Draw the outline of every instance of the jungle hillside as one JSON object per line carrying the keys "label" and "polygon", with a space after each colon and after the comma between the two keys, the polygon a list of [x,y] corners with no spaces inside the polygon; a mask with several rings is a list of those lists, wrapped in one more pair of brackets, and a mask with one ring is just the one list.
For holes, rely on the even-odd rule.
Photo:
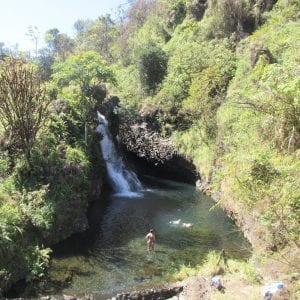
{"label": "jungle hillside", "polygon": [[[290,299],[300,297],[299,281],[300,178],[300,0],[128,0],[128,7],[117,16],[103,15],[93,20],[78,19],[74,24],[75,35],[71,37],[55,28],[49,28],[42,37],[45,46],[32,53],[17,51],[0,42],[0,296],[21,280],[28,282],[42,280],[51,261],[52,246],[76,233],[85,231],[88,227],[87,210],[96,197],[101,199],[105,184],[106,169],[98,144],[99,136],[95,130],[97,123],[97,110],[108,111],[120,142],[126,152],[149,163],[163,164],[168,158],[167,145],[194,166],[197,174],[197,187],[216,201],[216,206],[220,207],[238,224],[253,247],[253,257],[243,266],[249,282],[253,285],[263,284],[264,279],[284,281],[288,284]],[[206,276],[214,274],[206,268],[215,257],[211,254],[200,272]],[[34,42],[38,37],[34,27],[28,32]],[[187,277],[196,271],[186,270]]]}

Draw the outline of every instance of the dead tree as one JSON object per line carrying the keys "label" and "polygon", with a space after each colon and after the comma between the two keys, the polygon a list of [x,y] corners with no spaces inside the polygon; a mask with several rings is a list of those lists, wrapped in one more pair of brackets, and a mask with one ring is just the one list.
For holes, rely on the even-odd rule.
{"label": "dead tree", "polygon": [[31,149],[33,148],[37,134],[43,123],[47,114],[47,109],[49,102],[46,98],[44,88],[37,73],[32,66],[30,66],[19,60],[10,57],[1,64],[0,75],[0,122],[4,130],[6,138],[9,139],[8,143],[12,153],[21,152],[29,161],[31,154]]}

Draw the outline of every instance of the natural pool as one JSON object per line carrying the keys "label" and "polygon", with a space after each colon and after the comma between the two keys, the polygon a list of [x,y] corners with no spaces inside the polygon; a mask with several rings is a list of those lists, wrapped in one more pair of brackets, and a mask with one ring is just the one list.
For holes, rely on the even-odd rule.
{"label": "natural pool", "polygon": [[[210,198],[200,193],[191,185],[154,178],[148,178],[148,186],[141,197],[126,198],[121,196],[110,196],[110,200],[100,221],[91,231],[84,236],[77,236],[63,246],[55,255],[50,269],[48,281],[40,285],[39,294],[53,294],[60,295],[64,294],[79,295],[86,293],[93,293],[96,299],[107,299],[120,291],[125,290],[164,284],[171,278],[171,274],[175,273],[181,265],[188,265],[193,266],[202,262],[208,251],[225,249],[229,257],[240,258],[248,258],[250,248],[249,244],[243,237],[231,220],[218,208],[211,209],[215,204]],[[155,252],[149,253],[146,249],[145,236],[151,227],[156,231],[157,242],[155,246]],[[182,223],[193,223],[192,228],[183,227]],[[175,220],[180,220],[179,224],[171,224]]]}

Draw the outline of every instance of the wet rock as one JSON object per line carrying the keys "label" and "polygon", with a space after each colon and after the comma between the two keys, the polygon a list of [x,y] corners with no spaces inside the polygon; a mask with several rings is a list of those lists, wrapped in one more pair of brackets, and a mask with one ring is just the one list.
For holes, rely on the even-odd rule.
{"label": "wet rock", "polygon": [[120,141],[128,155],[128,157],[135,161],[135,165],[140,168],[143,174],[151,175],[180,181],[190,183],[195,183],[198,177],[196,169],[193,163],[178,153],[175,148],[171,138],[169,137],[162,137],[159,132],[152,128],[151,122],[145,122],[135,123],[131,125],[122,123],[119,132],[119,137]]}
{"label": "wet rock", "polygon": [[70,295],[63,295],[63,299],[66,300],[76,300],[78,299],[74,296]]}
{"label": "wet rock", "polygon": [[156,300],[160,299],[161,300],[170,298],[177,295],[183,290],[183,286],[178,286],[180,287],[176,287],[166,288],[167,287],[161,288],[155,288],[144,290],[134,291],[130,293],[123,293],[117,294],[115,298],[114,296],[112,299],[121,300]]}
{"label": "wet rock", "polygon": [[116,108],[117,109],[119,105],[119,101],[120,101],[118,97],[110,95],[111,96],[106,97],[103,102],[97,109],[100,113],[104,115],[108,122],[108,126],[109,130],[113,137],[117,136],[119,129],[119,117],[116,112]]}

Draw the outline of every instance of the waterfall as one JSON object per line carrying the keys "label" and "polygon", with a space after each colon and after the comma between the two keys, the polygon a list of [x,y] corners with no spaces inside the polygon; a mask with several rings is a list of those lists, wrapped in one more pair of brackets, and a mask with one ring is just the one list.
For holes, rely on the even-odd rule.
{"label": "waterfall", "polygon": [[101,133],[102,137],[100,144],[102,152],[103,157],[106,163],[107,172],[111,182],[114,191],[119,195],[130,197],[139,196],[142,189],[141,183],[134,172],[127,169],[115,146],[112,138],[108,128],[108,123],[106,119],[103,115],[98,112],[98,116],[99,124],[96,129],[97,132]]}

